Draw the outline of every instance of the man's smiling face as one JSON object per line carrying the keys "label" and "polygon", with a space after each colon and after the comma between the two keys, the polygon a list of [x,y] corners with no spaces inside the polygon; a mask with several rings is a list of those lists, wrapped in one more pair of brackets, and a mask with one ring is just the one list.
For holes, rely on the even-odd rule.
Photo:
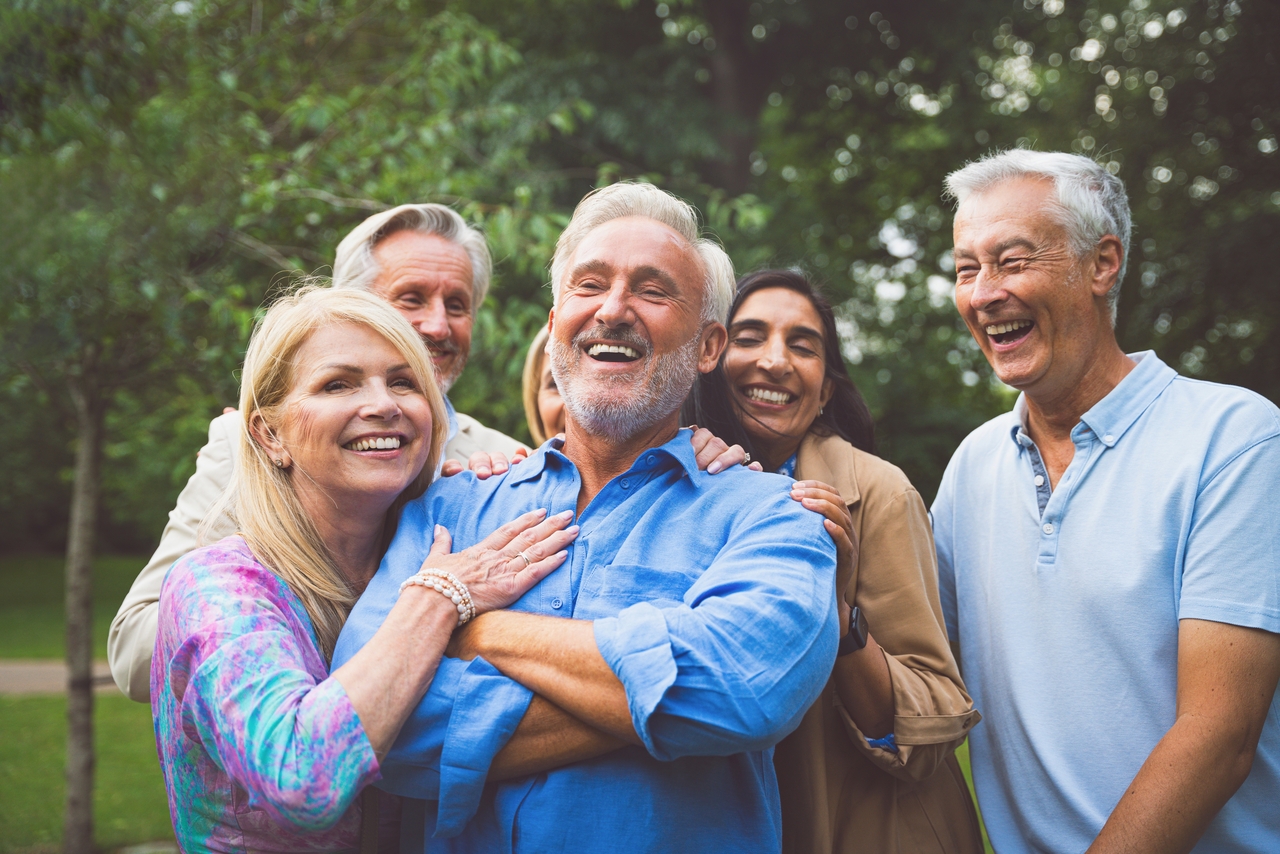
{"label": "man's smiling face", "polygon": [[707,275],[694,247],[670,227],[644,217],[624,217],[609,221],[587,233],[570,259],[552,316],[551,353],[553,372],[571,418],[589,432],[623,440],[670,416],[687,395],[699,370],[711,370],[723,344],[723,326],[702,322]]}
{"label": "man's smiling face", "polygon": [[473,272],[469,256],[462,247],[437,235],[407,229],[393,233],[379,242],[373,252],[380,270],[369,290],[388,302],[407,318],[428,347],[441,389],[447,393],[464,368],[469,354],[474,316],[472,281]]}
{"label": "man's smiling face", "polygon": [[1099,300],[1091,287],[1093,253],[1077,256],[1054,208],[1056,197],[1051,180],[1017,177],[966,198],[957,211],[954,227],[955,261],[958,273],[955,295],[958,310],[1000,380],[1022,391],[1055,393],[1084,375],[1098,342],[1099,311],[1106,311],[1105,299]]}

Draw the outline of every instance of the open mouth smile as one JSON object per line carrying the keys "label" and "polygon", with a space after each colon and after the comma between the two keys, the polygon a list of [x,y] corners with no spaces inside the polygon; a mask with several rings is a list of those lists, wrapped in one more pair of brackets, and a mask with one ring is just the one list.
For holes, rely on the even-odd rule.
{"label": "open mouth smile", "polygon": [[597,343],[586,348],[586,354],[597,361],[608,362],[633,362],[641,358],[641,353],[629,346],[620,344],[611,344]]}
{"label": "open mouth smile", "polygon": [[741,390],[743,395],[754,402],[778,406],[788,405],[798,400],[798,396],[789,392],[757,386],[749,386]]}
{"label": "open mouth smile", "polygon": [[1014,343],[1026,337],[1034,325],[1032,321],[1021,319],[986,325],[984,330],[994,343],[1002,345]]}
{"label": "open mouth smile", "polygon": [[403,439],[399,436],[384,436],[380,437],[367,437],[355,440],[342,446],[345,450],[356,451],[396,450],[400,448]]}

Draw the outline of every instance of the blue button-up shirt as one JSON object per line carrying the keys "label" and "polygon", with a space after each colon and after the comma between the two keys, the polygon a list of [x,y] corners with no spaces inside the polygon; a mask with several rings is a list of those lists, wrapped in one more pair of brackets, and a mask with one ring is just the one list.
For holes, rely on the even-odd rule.
{"label": "blue button-up shirt", "polygon": [[[838,631],[834,595],[835,549],[818,516],[789,498],[790,479],[736,468],[712,477],[698,470],[687,430],[644,454],[596,495],[577,520],[582,530],[565,563],[512,606],[515,610],[593,621],[597,647],[625,688],[635,729],[644,744],[518,780],[486,785],[489,763],[515,730],[532,694],[482,660],[444,659],[431,686],[382,765],[384,788],[421,801],[408,807],[406,823],[422,835],[408,842],[441,851],[777,851],[780,846],[780,813],[771,747],[794,728],[826,682],[833,664]],[[421,567],[437,523],[451,531],[455,551],[466,548],[525,511],[545,507],[552,513],[575,508],[582,481],[554,439],[506,475],[481,481],[468,473],[439,481],[404,510],[394,543],[342,631],[332,663],[336,669],[370,639],[389,613],[401,582]]]}
{"label": "blue button-up shirt", "polygon": [[[1205,620],[1280,631],[1280,410],[1249,390],[1181,378],[1152,353],[1143,353],[1134,369],[1073,428],[1074,457],[1053,490],[1038,449],[1024,428],[1025,403],[972,432],[947,467],[933,510],[942,603],[948,632],[960,645],[963,678],[985,722],[970,735],[973,774],[984,820],[995,849],[1002,852],[1078,852],[1087,849],[1147,757],[1176,719],[1178,620]],[[1275,852],[1280,844],[1280,699],[1274,697],[1249,777],[1209,825],[1196,852]]]}

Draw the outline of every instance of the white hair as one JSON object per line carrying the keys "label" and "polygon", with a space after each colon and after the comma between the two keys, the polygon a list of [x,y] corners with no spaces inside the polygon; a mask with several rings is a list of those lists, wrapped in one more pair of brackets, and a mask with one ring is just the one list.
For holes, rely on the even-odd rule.
{"label": "white hair", "polygon": [[553,302],[557,304],[569,261],[578,246],[590,231],[614,219],[632,216],[649,218],[670,227],[684,238],[696,252],[706,272],[705,293],[702,315],[704,322],[725,322],[734,296],[734,273],[732,263],[724,249],[715,240],[700,236],[697,211],[686,202],[648,183],[619,182],[593,191],[585,196],[576,207],[572,219],[559,238],[551,263]]}
{"label": "white hair", "polygon": [[472,271],[471,285],[473,293],[472,310],[473,316],[485,298],[489,287],[492,270],[491,256],[483,233],[467,224],[459,214],[447,206],[433,203],[402,205],[374,215],[363,221],[342,240],[337,249],[334,265],[333,287],[370,290],[380,270],[373,251],[382,240],[400,231],[411,230],[427,235],[436,235],[462,248],[469,258]]}
{"label": "white hair", "polygon": [[1085,156],[1063,152],[1044,152],[1020,149],[993,153],[950,174],[945,178],[945,193],[960,205],[972,194],[979,194],[999,183],[1020,178],[1043,178],[1053,182],[1056,198],[1055,210],[1075,252],[1079,257],[1095,248],[1104,236],[1113,235],[1121,241],[1123,248],[1122,266],[1107,297],[1114,325],[1120,289],[1128,264],[1132,222],[1124,183],[1100,164]]}

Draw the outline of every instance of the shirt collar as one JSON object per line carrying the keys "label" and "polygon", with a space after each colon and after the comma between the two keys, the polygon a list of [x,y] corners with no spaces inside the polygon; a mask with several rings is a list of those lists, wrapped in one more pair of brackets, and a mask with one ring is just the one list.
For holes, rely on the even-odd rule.
{"label": "shirt collar", "polygon": [[[1091,430],[1105,446],[1112,448],[1177,375],[1175,371],[1164,363],[1152,350],[1128,355],[1136,364],[1134,369],[1113,389],[1082,416],[1081,422]],[[1032,443],[1026,431],[1027,409],[1024,393],[1019,395],[1014,408],[1015,421],[1011,428],[1011,438],[1018,444],[1026,445]]]}
{"label": "shirt collar", "polygon": [[[699,470],[691,441],[691,430],[681,428],[672,439],[662,445],[641,452],[629,470],[652,470],[673,462],[682,467],[696,485],[699,480],[695,477]],[[549,467],[560,468],[573,464],[562,452],[563,440],[554,437],[545,443],[523,462],[511,468],[507,476],[508,482],[519,483],[536,479]]]}
{"label": "shirt collar", "polygon": [[456,436],[459,430],[459,424],[456,411],[453,405],[447,395],[442,395],[448,419],[448,430],[446,442],[452,441]]}

